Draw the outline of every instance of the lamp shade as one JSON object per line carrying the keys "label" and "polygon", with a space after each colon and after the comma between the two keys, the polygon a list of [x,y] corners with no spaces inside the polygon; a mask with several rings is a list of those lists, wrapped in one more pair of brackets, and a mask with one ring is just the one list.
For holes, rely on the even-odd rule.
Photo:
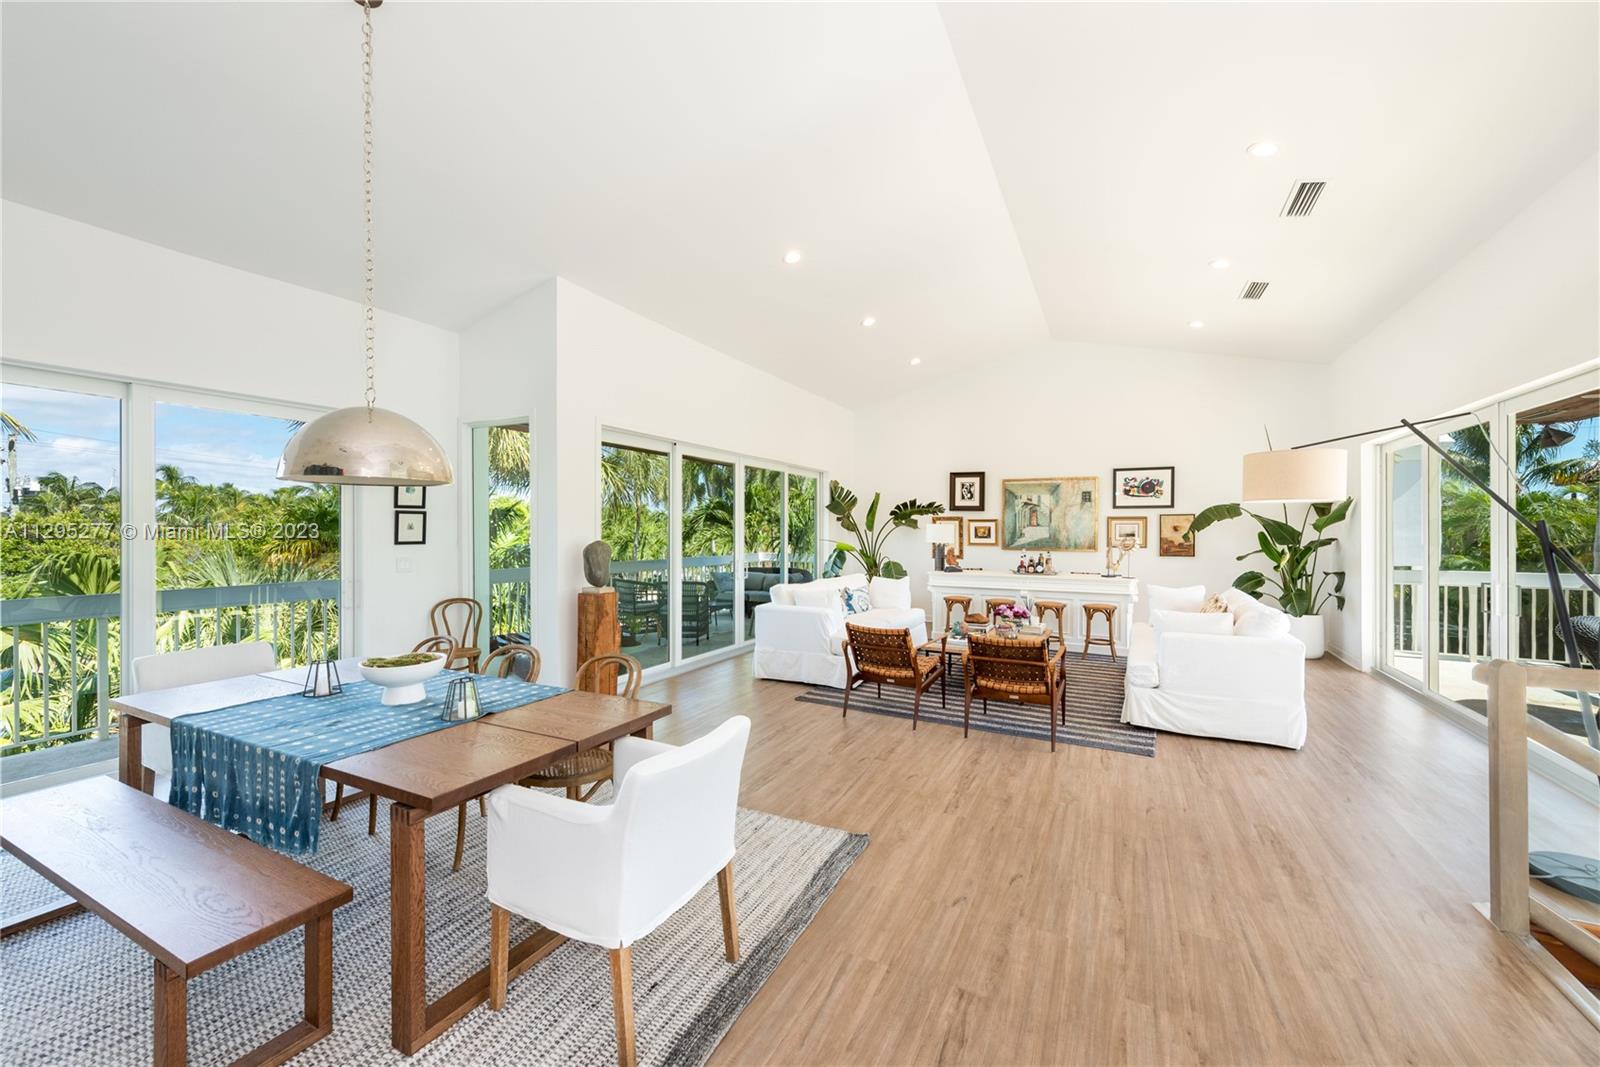
{"label": "lamp shade", "polygon": [[290,439],[278,464],[277,479],[286,481],[341,484],[438,486],[451,483],[454,473],[439,443],[415,422],[387,409],[359,406],[334,410],[306,424]]}
{"label": "lamp shade", "polygon": [[1326,503],[1342,500],[1347,494],[1348,455],[1343,449],[1306,448],[1245,454],[1243,461],[1243,503]]}
{"label": "lamp shade", "polygon": [[947,543],[947,535],[941,527],[941,525],[930,520],[927,524],[925,534],[927,542],[931,545],[943,544]]}

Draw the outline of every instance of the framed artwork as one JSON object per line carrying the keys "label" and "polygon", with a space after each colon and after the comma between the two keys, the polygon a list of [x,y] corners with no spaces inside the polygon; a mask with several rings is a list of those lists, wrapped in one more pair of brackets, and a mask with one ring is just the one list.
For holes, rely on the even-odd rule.
{"label": "framed artwork", "polygon": [[1188,531],[1194,520],[1194,514],[1174,514],[1159,515],[1159,555],[1163,557],[1184,557],[1191,558],[1195,556],[1196,543],[1194,539],[1184,541],[1184,536]]}
{"label": "framed artwork", "polygon": [[1099,506],[1096,477],[1068,477],[1002,480],[1003,511],[1000,520],[1003,547],[1007,549],[1065,551],[1097,551],[1099,538]]}
{"label": "framed artwork", "polygon": [[1171,508],[1175,506],[1175,467],[1114,468],[1112,477],[1113,500],[1111,505],[1113,509],[1148,508]]}
{"label": "framed artwork", "polygon": [[395,521],[394,538],[394,545],[422,545],[426,543],[426,529],[427,517],[426,512],[411,510],[396,510],[394,514]]}
{"label": "framed artwork", "polygon": [[998,522],[993,518],[966,518],[965,523],[965,532],[966,542],[969,546],[982,547],[997,547],[999,543]]}
{"label": "framed artwork", "polygon": [[394,508],[401,510],[423,510],[426,506],[426,486],[394,486]]}
{"label": "framed artwork", "polygon": [[954,512],[964,511],[973,512],[985,510],[986,476],[984,472],[961,472],[950,474],[949,502],[948,510]]}
{"label": "framed artwork", "polygon": [[964,554],[965,543],[963,533],[963,519],[959,516],[934,516],[929,521],[937,528],[942,529],[943,535],[942,543],[954,549],[958,557]]}
{"label": "framed artwork", "polygon": [[1148,547],[1148,521],[1146,516],[1107,516],[1106,527],[1108,545],[1116,545],[1123,537],[1132,535],[1136,540],[1135,547],[1143,549]]}

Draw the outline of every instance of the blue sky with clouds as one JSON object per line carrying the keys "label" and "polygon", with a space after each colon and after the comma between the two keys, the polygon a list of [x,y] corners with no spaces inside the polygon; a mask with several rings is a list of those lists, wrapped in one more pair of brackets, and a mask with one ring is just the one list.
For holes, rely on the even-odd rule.
{"label": "blue sky with clouds", "polygon": [[[282,486],[274,477],[278,457],[294,428],[282,419],[172,404],[157,404],[156,409],[156,463],[172,463],[204,484],[231,483],[249,491],[267,492]],[[119,403],[113,399],[7,383],[3,397],[4,410],[35,432],[37,442],[18,441],[21,472],[25,482],[54,471],[110,487],[117,485],[120,432]]]}

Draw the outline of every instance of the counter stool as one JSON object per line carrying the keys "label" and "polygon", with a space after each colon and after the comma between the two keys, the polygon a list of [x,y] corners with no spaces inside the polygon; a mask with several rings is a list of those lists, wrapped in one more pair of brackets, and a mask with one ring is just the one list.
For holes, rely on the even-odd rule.
{"label": "counter stool", "polygon": [[[1090,645],[1109,645],[1111,657],[1116,658],[1115,631],[1115,623],[1116,605],[1103,603],[1084,603],[1083,608],[1085,619],[1085,630],[1082,654],[1085,659]],[[1103,617],[1107,626],[1107,636],[1103,638],[1092,637],[1093,624],[1097,615]]]}
{"label": "counter stool", "polygon": [[967,595],[945,595],[943,599],[945,610],[945,630],[949,632],[953,620],[958,617],[956,613],[959,608],[960,617],[963,621],[970,621],[970,608],[972,597]]}
{"label": "counter stool", "polygon": [[1065,614],[1068,607],[1066,602],[1050,600],[1038,600],[1034,602],[1040,626],[1045,625],[1045,618],[1047,614],[1054,613],[1057,621],[1057,638],[1061,646],[1065,647]]}

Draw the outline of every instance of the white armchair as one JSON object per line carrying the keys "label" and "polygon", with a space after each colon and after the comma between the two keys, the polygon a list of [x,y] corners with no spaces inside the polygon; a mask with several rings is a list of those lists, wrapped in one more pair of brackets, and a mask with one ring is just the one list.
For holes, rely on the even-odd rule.
{"label": "white armchair", "polygon": [[[249,641],[139,657],[132,661],[133,675],[138,691],[142,692],[186,686],[275,670],[278,666],[273,644],[263,641]],[[170,777],[172,769],[170,731],[168,727],[149,724],[142,728],[142,755],[146,778],[153,781],[156,776]]]}
{"label": "white armchair", "polygon": [[627,1067],[636,1061],[631,986],[631,944],[653,930],[687,902],[715,875],[718,881],[727,960],[738,960],[737,916],[734,907],[732,866],[738,787],[751,721],[736,715],[702,738],[680,747],[634,737],[618,738],[614,748],[615,799],[608,805],[582,803],[516,786],[503,786],[489,794],[487,896],[491,903],[490,1006],[497,1011],[504,1005],[508,981],[509,915],[514,912],[564,936],[606,948],[610,954],[619,1062]]}

